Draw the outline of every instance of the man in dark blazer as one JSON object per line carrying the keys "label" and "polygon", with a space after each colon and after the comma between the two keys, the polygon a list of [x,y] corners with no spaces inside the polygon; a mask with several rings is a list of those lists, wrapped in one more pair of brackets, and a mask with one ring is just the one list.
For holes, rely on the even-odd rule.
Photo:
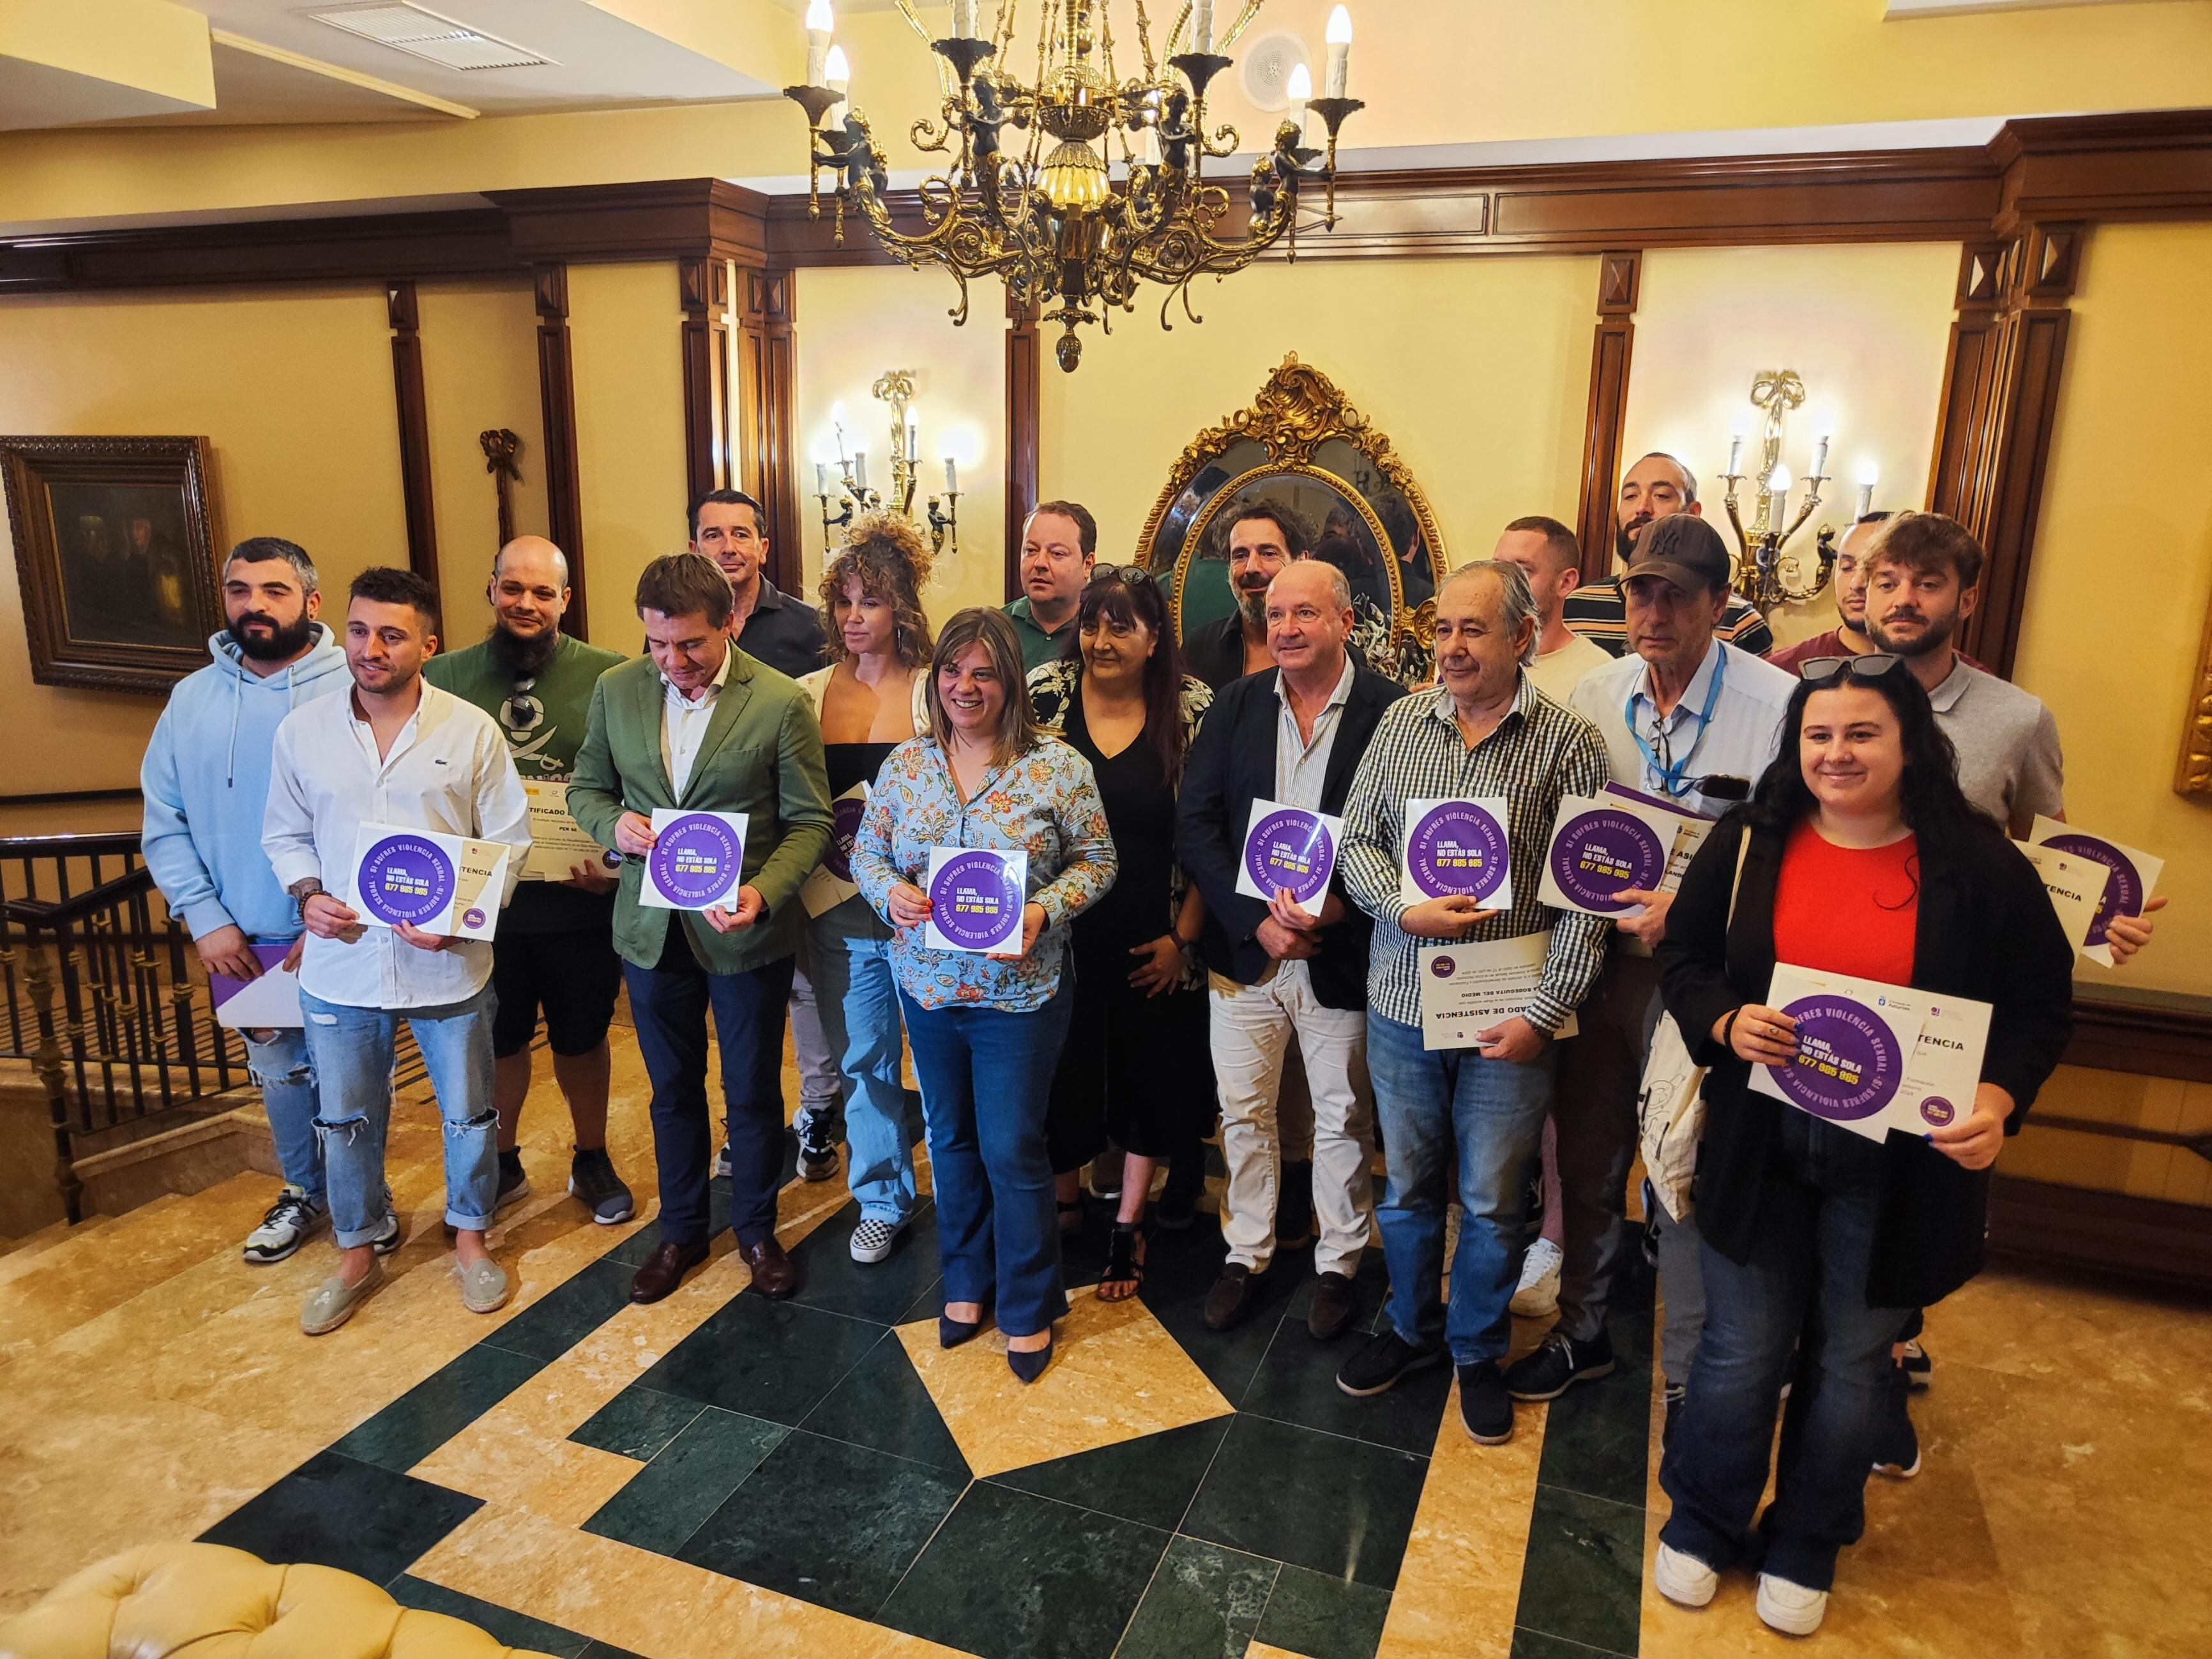
{"label": "man in dark blazer", "polygon": [[1352,1282],[1371,1231],[1371,1107],[1364,1068],[1369,922],[1333,878],[1318,919],[1280,896],[1266,902],[1237,891],[1238,872],[1253,803],[1259,799],[1340,816],[1359,758],[1399,686],[1357,665],[1346,653],[1354,614],[1343,573],[1319,561],[1297,561],[1280,570],[1267,589],[1267,620],[1275,668],[1236,679],[1219,693],[1188,756],[1179,801],[1178,859],[1202,890],[1207,914],[1200,946],[1210,971],[1212,1039],[1229,1174],[1222,1213],[1229,1257],[1204,1309],[1208,1326],[1224,1330],[1249,1312],[1273,1254],[1282,1159],[1277,1114],[1285,1051],[1294,1034],[1304,1056],[1316,1120],[1312,1201],[1321,1225],[1310,1332],[1324,1340],[1347,1330],[1357,1311]]}
{"label": "man in dark blazer", "polygon": [[[732,1225],[757,1291],[775,1298],[797,1290],[797,1275],[774,1236],[783,1128],[779,1076],[795,944],[805,918],[798,890],[830,845],[833,824],[820,732],[809,696],[793,681],[732,644],[730,586],[713,561],[689,551],[654,560],[640,577],[635,598],[649,654],[605,672],[597,683],[567,797],[573,817],[596,840],[624,855],[612,925],[648,1075],[660,1197],[659,1246],[635,1277],[632,1301],[658,1302],[708,1257],[710,1141],[706,1083],[708,1010],[714,1013],[731,1145]],[[672,808],[746,814],[739,893],[730,906],[678,911],[641,904],[645,861],[653,848],[653,810]]]}

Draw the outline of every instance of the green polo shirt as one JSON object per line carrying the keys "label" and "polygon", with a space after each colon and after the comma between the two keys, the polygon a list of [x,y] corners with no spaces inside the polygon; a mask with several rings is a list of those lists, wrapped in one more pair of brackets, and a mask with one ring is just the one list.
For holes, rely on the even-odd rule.
{"label": "green polo shirt", "polygon": [[1074,613],[1057,632],[1047,633],[1033,618],[1030,602],[1025,595],[1003,608],[1012,622],[1020,644],[1025,672],[1060,658],[1068,641],[1074,635],[1078,623]]}
{"label": "green polo shirt", "polygon": [[[431,658],[422,671],[425,680],[479,708],[492,717],[507,740],[509,752],[523,781],[567,781],[586,735],[592,692],[599,676],[628,659],[566,635],[548,668],[533,679],[519,706],[516,683],[495,670],[485,643]],[[522,882],[500,924],[500,934],[536,934],[609,927],[615,896],[593,894],[559,883],[532,880]]]}

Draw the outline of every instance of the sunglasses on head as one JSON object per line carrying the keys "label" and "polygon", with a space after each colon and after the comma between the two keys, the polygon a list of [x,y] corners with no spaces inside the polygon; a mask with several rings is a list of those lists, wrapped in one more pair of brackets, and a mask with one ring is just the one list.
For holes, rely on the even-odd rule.
{"label": "sunglasses on head", "polygon": [[1808,683],[1821,684],[1844,675],[1859,679],[1876,679],[1896,671],[1903,658],[1889,653],[1869,653],[1856,656],[1810,658],[1800,665],[1801,678]]}
{"label": "sunglasses on head", "polygon": [[1157,586],[1157,580],[1152,572],[1143,567],[1133,564],[1119,566],[1103,565],[1097,568],[1092,581],[1119,581],[1121,585],[1132,587]]}

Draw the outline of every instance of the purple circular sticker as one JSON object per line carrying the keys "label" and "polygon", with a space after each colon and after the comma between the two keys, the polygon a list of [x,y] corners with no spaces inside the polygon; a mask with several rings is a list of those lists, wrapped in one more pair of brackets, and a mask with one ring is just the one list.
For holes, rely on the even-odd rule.
{"label": "purple circular sticker", "polygon": [[451,860],[435,844],[421,836],[400,835],[386,837],[374,845],[360,867],[357,897],[368,914],[387,925],[418,924],[438,915],[452,902],[456,877]]}
{"label": "purple circular sticker", "polygon": [[1431,959],[1430,970],[1432,975],[1441,980],[1451,978],[1456,972],[1455,960],[1448,953],[1438,953]]}
{"label": "purple circular sticker", "polygon": [[1654,890],[1663,876],[1669,848],[1650,826],[1633,814],[1611,808],[1600,808],[1572,817],[1554,839],[1549,854],[1551,872],[1560,890],[1589,910],[1608,914],[1628,910],[1634,906],[1614,896],[1623,889]]}
{"label": "purple circular sticker", "polygon": [[1443,801],[1432,806],[1413,824],[1407,839],[1406,865],[1414,885],[1430,898],[1462,895],[1481,901],[1498,890],[1505,878],[1509,860],[1506,830],[1492,813],[1467,801]]}
{"label": "purple circular sticker", "polygon": [[465,912],[462,918],[463,926],[471,929],[477,929],[483,927],[487,918],[483,909],[471,907]]}
{"label": "purple circular sticker", "polygon": [[1947,1126],[1955,1118],[1955,1109],[1951,1103],[1941,1097],[1929,1096],[1922,1102],[1919,1109],[1923,1120],[1938,1127]]}
{"label": "purple circular sticker", "polygon": [[988,852],[963,852],[945,861],[930,884],[931,919],[940,933],[963,949],[984,950],[1018,943],[1026,896],[1000,857]]}
{"label": "purple circular sticker", "polygon": [[712,814],[690,813],[677,818],[659,831],[649,857],[649,872],[663,894],[683,905],[704,908],[726,899],[737,885],[741,873],[743,846],[740,837],[729,823]]}
{"label": "purple circular sticker", "polygon": [[1333,870],[1334,851],[1332,837],[1316,814],[1295,808],[1282,808],[1262,817],[1246,839],[1245,866],[1255,885],[1271,896],[1285,888],[1300,904],[1310,903],[1324,892]]}
{"label": "purple circular sticker", "polygon": [[2088,860],[2108,868],[2108,878],[2085,942],[2089,947],[2106,943],[2110,923],[2115,915],[2140,916],[2145,896],[2133,864],[2108,843],[2094,836],[2079,834],[2066,834],[2051,837],[2043,844],[2063,854]]}
{"label": "purple circular sticker", "polygon": [[857,798],[841,798],[833,803],[833,833],[831,845],[823,858],[823,866],[837,881],[851,883],[849,856],[866,809],[866,801]]}
{"label": "purple circular sticker", "polygon": [[1861,1004],[1848,998],[1824,994],[1800,999],[1783,1010],[1796,1021],[1799,1053],[1793,1064],[1768,1067],[1786,1097],[1814,1115],[1836,1121],[1853,1121],[1876,1115],[1895,1097],[1903,1078],[1904,1059],[1890,1028]]}

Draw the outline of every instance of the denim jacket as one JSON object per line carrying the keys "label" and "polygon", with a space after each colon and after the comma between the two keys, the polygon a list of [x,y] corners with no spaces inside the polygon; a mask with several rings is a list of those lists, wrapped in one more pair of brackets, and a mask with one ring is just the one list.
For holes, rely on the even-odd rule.
{"label": "denim jacket", "polygon": [[898,928],[891,949],[893,969],[905,994],[925,1009],[966,1003],[1017,1012],[1042,1007],[1058,992],[1069,921],[1109,890],[1117,872],[1117,857],[1090,763],[1064,742],[1048,737],[988,775],[973,799],[963,804],[948,758],[933,737],[922,734],[901,744],[883,763],[849,859],[853,878],[869,904],[889,922],[888,894],[900,881],[926,888],[930,848],[957,846],[1028,853],[1028,898],[1043,908],[1048,921],[1031,952],[1016,962],[930,948],[923,928]]}

